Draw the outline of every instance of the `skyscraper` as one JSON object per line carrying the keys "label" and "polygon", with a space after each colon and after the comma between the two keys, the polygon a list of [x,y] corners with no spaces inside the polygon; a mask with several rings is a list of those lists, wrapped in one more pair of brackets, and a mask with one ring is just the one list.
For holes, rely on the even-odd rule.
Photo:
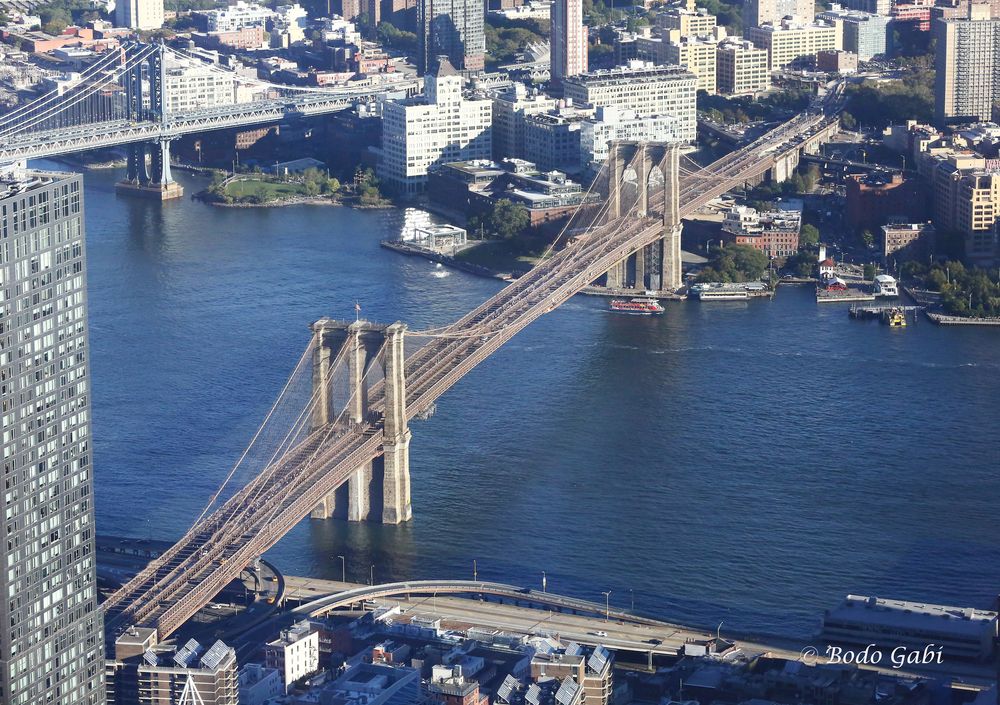
{"label": "skyscraper", "polygon": [[484,68],[485,52],[484,17],[484,4],[482,0],[420,0],[418,7],[418,68],[421,73],[432,73],[436,68],[438,56],[446,56],[455,68],[464,72],[480,71]]}
{"label": "skyscraper", "polygon": [[146,30],[159,29],[164,24],[164,5],[163,0],[117,0],[115,11],[115,22],[117,26]]}
{"label": "skyscraper", "polygon": [[550,68],[551,79],[559,84],[564,78],[586,72],[588,67],[588,42],[587,31],[583,24],[582,0],[555,0],[551,7]]}
{"label": "skyscraper", "polygon": [[940,125],[954,118],[989,121],[991,117],[993,106],[1000,103],[1000,19],[991,19],[990,5],[970,4],[967,19],[939,19],[935,21],[935,33],[937,38],[935,88],[935,117]]}
{"label": "skyscraper", "polygon": [[0,701],[8,705],[100,705],[104,702],[102,628],[97,605],[92,480],[82,177],[74,174],[37,172],[9,168],[0,174],[0,399],[6,522],[0,607]]}

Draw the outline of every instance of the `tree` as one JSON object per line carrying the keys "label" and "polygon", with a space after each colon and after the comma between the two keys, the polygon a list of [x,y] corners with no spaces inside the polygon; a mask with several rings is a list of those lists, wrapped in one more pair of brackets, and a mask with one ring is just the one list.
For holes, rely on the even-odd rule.
{"label": "tree", "polygon": [[526,208],[520,204],[516,204],[508,199],[499,199],[494,203],[490,212],[479,218],[471,218],[468,224],[470,230],[482,230],[484,236],[491,239],[511,240],[523,234],[530,224],[530,216]]}
{"label": "tree", "polygon": [[857,125],[857,121],[854,116],[850,113],[845,111],[841,115],[841,125],[843,129],[852,131],[856,129]]}
{"label": "tree", "polygon": [[867,229],[864,229],[861,234],[862,240],[866,246],[866,247],[871,248],[874,246],[874,237],[871,231]]}
{"label": "tree", "polygon": [[812,275],[817,264],[818,259],[816,254],[810,251],[801,251],[786,260],[784,269],[791,274],[798,277],[808,277]]}
{"label": "tree", "polygon": [[876,270],[874,265],[870,263],[864,265],[863,272],[863,276],[865,280],[869,281],[873,281],[876,275]]}
{"label": "tree", "polygon": [[799,237],[799,243],[800,247],[812,247],[818,245],[820,234],[818,229],[813,224],[806,224],[802,226]]}
{"label": "tree", "polygon": [[709,265],[698,277],[700,281],[740,282],[761,279],[768,266],[768,260],[764,253],[748,245],[729,243],[723,248],[715,248],[712,252]]}

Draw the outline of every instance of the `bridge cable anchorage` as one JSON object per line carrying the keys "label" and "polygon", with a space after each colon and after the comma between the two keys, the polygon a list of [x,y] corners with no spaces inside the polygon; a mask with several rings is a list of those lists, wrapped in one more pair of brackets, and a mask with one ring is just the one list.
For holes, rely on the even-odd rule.
{"label": "bridge cable anchorage", "polygon": [[[112,86],[117,87],[122,76],[138,67],[155,52],[156,45],[152,45],[127,60],[125,65],[119,69],[117,74],[106,80],[85,85],[78,84],[62,95],[59,103],[44,110],[41,114],[31,117],[28,122],[18,121],[16,128],[0,132],[1,137],[30,132],[30,128],[51,119],[65,112],[98,92]],[[68,100],[65,95],[72,95]]]}

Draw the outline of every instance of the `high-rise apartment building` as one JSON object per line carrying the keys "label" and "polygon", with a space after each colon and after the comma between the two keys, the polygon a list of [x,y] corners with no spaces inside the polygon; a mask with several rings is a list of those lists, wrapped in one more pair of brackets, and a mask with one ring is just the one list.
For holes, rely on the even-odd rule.
{"label": "high-rise apartment building", "polygon": [[552,80],[559,83],[566,77],[586,72],[588,67],[588,39],[587,30],[583,23],[582,0],[554,0],[551,9],[550,70]]}
{"label": "high-rise apartment building", "polygon": [[839,22],[831,23],[817,22],[813,24],[802,24],[786,21],[777,24],[766,24],[760,27],[752,27],[747,31],[748,38],[758,47],[767,50],[770,70],[782,68],[797,60],[815,57],[819,51],[843,49],[843,27]]}
{"label": "high-rise apartment building", "polygon": [[812,23],[815,17],[815,6],[813,0],[748,0],[745,6],[746,12],[744,23],[745,27],[759,27],[767,23],[775,24],[779,23],[785,18],[790,17],[794,22],[804,24]]}
{"label": "high-rise apartment building", "polygon": [[488,99],[464,99],[462,91],[464,81],[446,59],[441,59],[436,74],[425,77],[425,95],[405,100],[385,102],[383,109],[383,136],[382,153],[378,166],[380,179],[402,195],[415,194],[425,190],[428,170],[432,166],[451,162],[490,159],[492,147],[492,101]]}
{"label": "high-rise apartment building", "polygon": [[699,36],[711,34],[717,25],[717,17],[703,8],[699,8],[693,11],[682,7],[671,7],[656,15],[655,20],[656,27],[661,31],[676,30],[680,31],[681,36]]}
{"label": "high-rise apartment building", "polygon": [[856,10],[844,10],[838,4],[834,4],[831,9],[820,14],[818,18],[831,23],[839,22],[842,26],[843,38],[843,49],[855,53],[860,61],[866,61],[877,55],[886,53],[890,39],[889,30],[890,17]]}
{"label": "high-rise apartment building", "polygon": [[680,36],[679,30],[669,30],[664,45],[667,63],[685,67],[697,76],[697,90],[703,90],[711,94],[716,93],[716,86],[717,42],[711,37]]}
{"label": "high-rise apartment building", "polygon": [[9,705],[104,705],[103,638],[97,603],[94,551],[94,520],[86,300],[86,283],[82,176],[73,174],[29,171],[17,167],[0,174],[0,408],[6,511],[0,607],[0,702]]}
{"label": "high-rise apartment building", "polygon": [[115,7],[115,22],[117,26],[146,30],[159,29],[164,24],[164,5],[163,0],[118,0]]}
{"label": "high-rise apartment building", "polygon": [[745,95],[768,90],[770,86],[770,72],[768,66],[768,52],[757,47],[752,42],[736,38],[729,38],[720,43],[717,48],[717,68],[716,73],[717,89],[720,93],[732,95]]}
{"label": "high-rise apartment building", "polygon": [[986,121],[991,119],[993,106],[1000,103],[1000,19],[991,19],[989,5],[971,4],[966,19],[939,19],[934,22],[936,39],[935,113],[939,125],[955,119]]}
{"label": "high-rise apartment building", "polygon": [[655,66],[644,62],[632,61],[629,66],[591,72],[567,79],[564,83],[564,96],[578,104],[586,103],[596,107],[616,107],[633,111],[637,116],[666,115],[678,118],[678,139],[692,143],[696,138],[696,92],[697,78],[691,71],[675,66]]}
{"label": "high-rise apartment building", "polygon": [[528,158],[525,149],[525,116],[547,112],[556,106],[555,99],[535,89],[529,90],[523,83],[514,83],[505,90],[494,95],[493,100],[492,146],[495,159],[511,158]]}
{"label": "high-rise apartment building", "polygon": [[482,71],[485,64],[484,5],[483,0],[420,0],[418,6],[418,48],[417,65],[421,73],[433,73],[440,56],[447,57],[452,66],[464,72]]}

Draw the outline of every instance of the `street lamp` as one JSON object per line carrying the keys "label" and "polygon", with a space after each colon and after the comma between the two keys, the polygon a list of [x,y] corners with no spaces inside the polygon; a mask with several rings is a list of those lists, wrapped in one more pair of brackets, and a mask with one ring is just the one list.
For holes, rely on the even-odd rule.
{"label": "street lamp", "polygon": [[547,578],[546,571],[542,570],[542,590],[544,594],[547,590]]}
{"label": "street lamp", "polygon": [[337,558],[339,558],[342,564],[342,582],[346,584],[346,561],[344,555],[338,555]]}
{"label": "street lamp", "polygon": [[630,611],[634,612],[634,590],[631,588],[629,588],[630,600]]}
{"label": "street lamp", "polygon": [[473,559],[473,578],[474,582],[478,580],[477,561],[476,559]]}
{"label": "street lamp", "polygon": [[609,601],[611,590],[602,592],[601,594],[605,596],[606,600],[606,622],[609,621],[610,606]]}
{"label": "street lamp", "polygon": [[370,565],[370,584],[374,586],[374,565]]}

